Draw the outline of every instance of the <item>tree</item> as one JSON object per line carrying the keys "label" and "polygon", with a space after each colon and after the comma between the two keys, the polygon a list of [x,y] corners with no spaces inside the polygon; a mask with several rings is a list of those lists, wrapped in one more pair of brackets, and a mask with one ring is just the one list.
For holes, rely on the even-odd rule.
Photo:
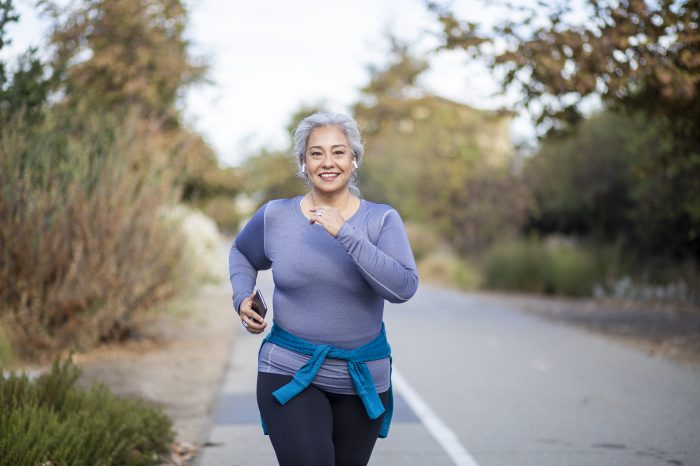
{"label": "tree", "polygon": [[667,210],[656,207],[658,193],[648,189],[662,184],[649,181],[655,174],[649,167],[655,155],[672,149],[665,127],[642,116],[633,119],[608,111],[594,115],[582,122],[566,137],[551,137],[544,140],[537,153],[526,161],[522,174],[535,196],[535,209],[530,213],[529,227],[543,234],[559,232],[581,237],[589,237],[603,244],[621,240],[638,256],[657,250],[662,246],[656,242],[669,234],[675,226],[666,222]]}
{"label": "tree", "polygon": [[244,179],[244,190],[253,195],[259,205],[271,199],[283,198],[295,196],[304,192],[304,184],[297,175],[297,167],[289,151],[271,151],[263,150],[247,159],[243,169],[245,174]]}
{"label": "tree", "polygon": [[[239,190],[237,171],[220,169],[215,154],[200,136],[181,125],[175,101],[183,87],[204,70],[191,62],[181,35],[186,15],[179,0],[82,0],[62,14],[54,4],[47,7],[54,15],[53,60],[45,67],[31,51],[20,59],[12,74],[0,62],[0,265],[0,318],[20,353],[35,356],[35,351],[52,351],[130,337],[145,325],[147,314],[177,292],[189,277],[181,264],[182,241],[170,208],[176,200],[181,186],[187,201],[204,203],[204,198],[223,198]],[[6,44],[5,25],[17,20],[10,1],[0,1],[0,48]],[[231,225],[237,218],[227,214]],[[236,206],[229,197],[227,205]]]}
{"label": "tree", "polygon": [[476,254],[498,239],[515,234],[524,220],[529,197],[522,184],[510,172],[512,148],[508,136],[509,113],[482,111],[429,94],[417,84],[420,74],[428,68],[426,62],[412,54],[407,45],[391,39],[391,51],[386,66],[371,68],[371,80],[363,89],[363,97],[354,110],[366,140],[366,157],[360,173],[361,188],[370,198],[394,205],[408,221],[427,225],[442,236],[462,255]]}
{"label": "tree", "polygon": [[421,96],[425,93],[416,82],[418,78],[428,67],[428,62],[417,57],[409,49],[409,45],[400,41],[396,37],[388,36],[390,50],[388,63],[383,66],[369,65],[367,68],[371,77],[369,83],[361,89],[361,99],[354,107],[353,111],[361,121],[363,134],[368,136],[382,130],[382,125],[392,124],[407,116],[405,110],[400,110],[392,103]]}
{"label": "tree", "polygon": [[52,61],[54,90],[61,97],[60,104],[69,107],[77,120],[91,114],[105,112],[119,115],[136,114],[142,119],[142,124],[158,131],[151,131],[148,143],[157,151],[169,153],[172,168],[179,174],[175,182],[182,187],[182,200],[206,209],[209,201],[237,194],[240,189],[238,175],[233,170],[220,167],[216,154],[200,135],[182,125],[177,101],[186,87],[203,79],[206,71],[206,64],[190,55],[184,33],[187,20],[187,10],[182,0],[80,0],[67,11],[55,2],[45,2],[45,10],[54,21],[50,40],[55,49]]}
{"label": "tree", "polygon": [[[429,6],[438,16],[442,29],[442,49],[463,49],[473,57],[483,57],[491,68],[502,73],[504,90],[512,86],[521,91],[522,104],[536,112],[537,122],[555,125],[562,122],[575,122],[581,118],[579,104],[586,96],[597,95],[615,105],[624,105],[674,119],[700,116],[700,29],[700,2],[696,0],[650,2],[642,0],[583,0],[591,19],[581,24],[566,19],[572,16],[570,2],[539,2],[533,7],[506,5],[520,12],[518,19],[505,20],[489,32],[482,32],[478,25],[461,21],[446,7],[430,1]],[[542,106],[538,112],[534,104]]]}
{"label": "tree", "polygon": [[[36,55],[36,49],[30,49],[23,54],[16,64],[14,71],[10,74],[6,62],[0,61],[0,122],[8,124],[12,116],[22,113],[27,122],[36,123],[41,117],[41,110],[46,102],[49,90],[49,80],[45,75],[45,66]],[[6,36],[5,28],[9,24],[18,21],[19,17],[15,12],[11,0],[0,1],[0,50],[11,41]]]}
{"label": "tree", "polygon": [[700,117],[700,0],[663,0],[656,2],[640,0],[584,0],[583,4],[591,18],[583,23],[573,21],[569,2],[539,2],[533,7],[515,7],[509,3],[504,4],[517,12],[518,19],[503,20],[490,31],[483,31],[478,24],[460,21],[449,8],[434,2],[428,4],[441,24],[441,48],[465,50],[472,58],[483,59],[501,80],[503,91],[514,87],[521,97],[520,104],[531,112],[542,129],[564,130],[582,119],[581,103],[588,97],[599,96],[609,109],[626,111],[631,115],[640,112],[655,120],[672,134],[673,150],[655,153],[653,166],[658,175],[649,182],[660,183],[650,188],[666,196],[659,203],[669,212],[665,219],[677,228],[672,238],[666,236],[667,246],[657,253],[672,255],[681,249],[700,258]]}
{"label": "tree", "polygon": [[139,108],[145,117],[161,119],[176,125],[179,121],[175,103],[184,87],[202,78],[206,68],[203,63],[199,63],[188,54],[188,43],[184,37],[187,15],[186,8],[181,0],[81,0],[76,7],[66,12],[55,2],[46,2],[46,10],[52,17],[55,23],[50,42],[57,48],[53,60],[53,67],[59,78],[61,89],[68,101],[115,110],[124,107]]}
{"label": "tree", "polygon": [[323,103],[301,105],[290,117],[286,129],[289,136],[288,145],[284,149],[271,151],[263,149],[247,159],[243,168],[244,174],[243,178],[244,190],[256,199],[258,206],[271,199],[290,197],[300,194],[305,189],[302,181],[298,175],[298,170],[293,154],[293,133],[302,119],[314,113],[325,110]]}

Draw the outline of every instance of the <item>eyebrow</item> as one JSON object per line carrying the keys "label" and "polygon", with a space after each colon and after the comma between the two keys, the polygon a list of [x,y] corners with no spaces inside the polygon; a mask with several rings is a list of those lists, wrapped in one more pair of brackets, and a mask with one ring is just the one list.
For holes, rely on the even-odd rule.
{"label": "eyebrow", "polygon": [[[347,147],[343,144],[338,144],[340,145],[335,145],[331,146],[331,149],[333,149],[337,147],[341,147],[345,148]],[[321,146],[316,145],[314,146],[309,147],[309,150],[314,148],[323,149],[323,147]]]}

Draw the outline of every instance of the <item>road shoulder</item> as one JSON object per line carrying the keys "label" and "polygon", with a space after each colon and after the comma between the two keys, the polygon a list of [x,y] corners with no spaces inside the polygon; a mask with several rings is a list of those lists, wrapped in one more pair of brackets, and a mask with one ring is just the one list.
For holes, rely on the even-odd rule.
{"label": "road shoulder", "polygon": [[79,384],[88,385],[96,381],[102,382],[118,395],[139,398],[163,407],[167,415],[173,420],[176,439],[170,464],[185,464],[202,446],[206,438],[216,399],[228,361],[234,334],[234,322],[231,305],[229,284],[224,283],[204,285],[194,297],[178,305],[186,307],[184,315],[176,316],[166,313],[160,318],[152,333],[145,338],[118,346],[102,347],[85,354],[76,355],[75,362],[83,368]]}
{"label": "road shoulder", "polygon": [[657,356],[671,359],[681,363],[700,366],[700,309],[660,303],[643,303],[631,301],[604,299],[567,298],[513,293],[480,292],[475,294],[484,299],[506,304],[520,311],[552,321],[568,324],[597,334],[601,334],[643,351],[650,356]]}

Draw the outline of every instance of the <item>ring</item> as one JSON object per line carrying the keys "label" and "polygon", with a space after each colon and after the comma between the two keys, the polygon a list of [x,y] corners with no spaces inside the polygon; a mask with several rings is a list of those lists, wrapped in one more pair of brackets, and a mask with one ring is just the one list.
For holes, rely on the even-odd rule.
{"label": "ring", "polygon": [[318,211],[317,213],[316,211],[316,215],[317,217],[321,217],[323,216],[322,211]]}
{"label": "ring", "polygon": [[248,328],[248,326],[247,322],[246,322],[242,320],[242,325],[246,328]]}

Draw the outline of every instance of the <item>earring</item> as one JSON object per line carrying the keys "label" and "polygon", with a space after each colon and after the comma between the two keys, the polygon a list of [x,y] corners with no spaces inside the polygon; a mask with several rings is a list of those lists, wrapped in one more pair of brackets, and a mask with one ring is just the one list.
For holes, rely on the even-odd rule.
{"label": "earring", "polygon": [[300,171],[301,174],[304,174],[305,170],[305,163],[303,163]]}
{"label": "earring", "polygon": [[357,162],[354,160],[353,159],[353,164],[356,170],[357,169],[359,168]]}

